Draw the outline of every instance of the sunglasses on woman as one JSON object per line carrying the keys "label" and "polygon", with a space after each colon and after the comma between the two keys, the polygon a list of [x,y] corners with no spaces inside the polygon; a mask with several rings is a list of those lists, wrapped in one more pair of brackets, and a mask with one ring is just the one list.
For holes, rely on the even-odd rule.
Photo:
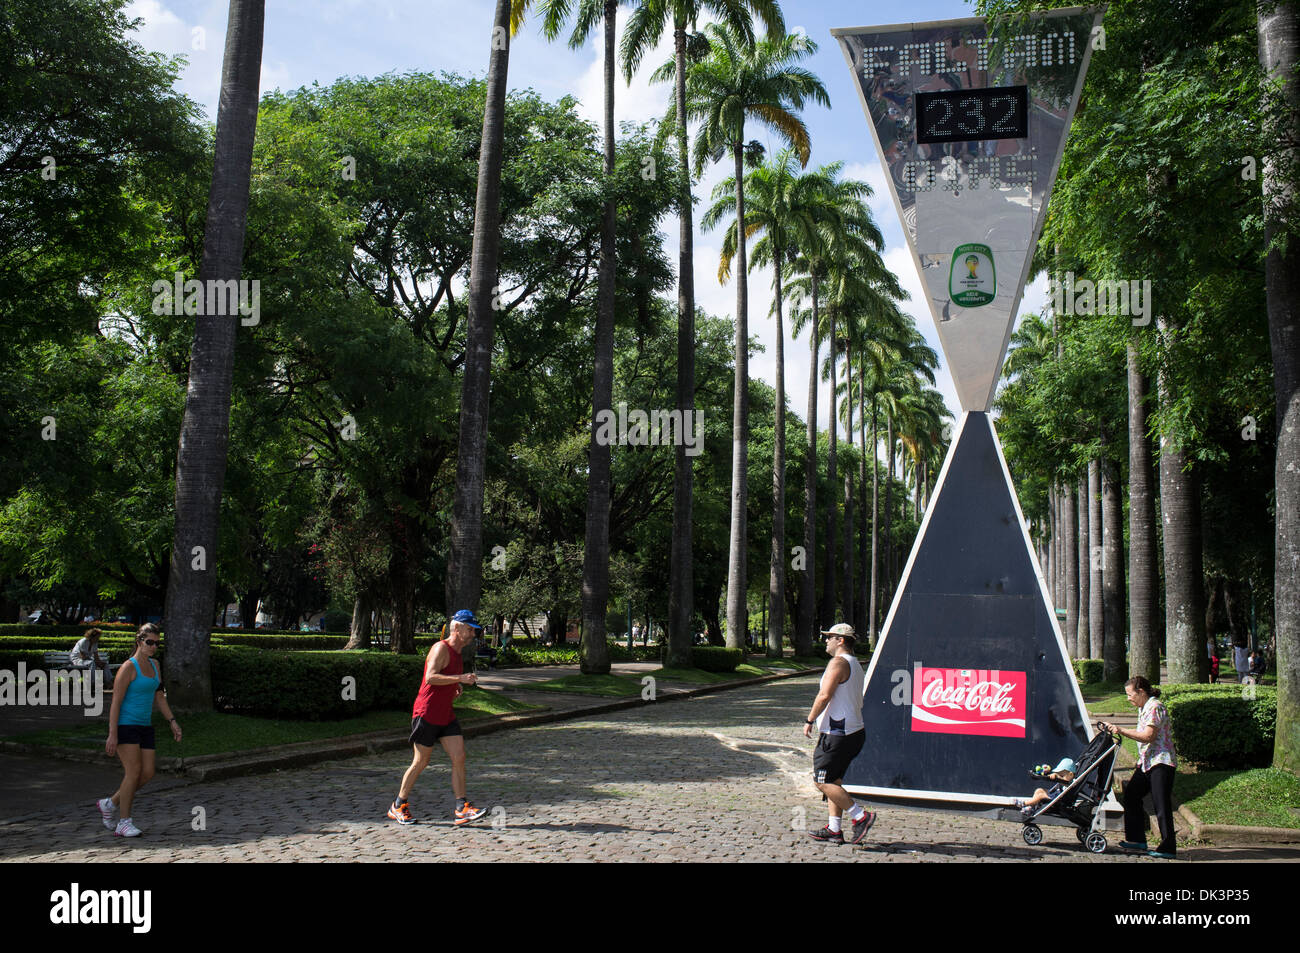
{"label": "sunglasses on woman", "polygon": [[151,640],[147,639],[142,643],[147,646],[154,647],[159,645],[161,641],[155,640]]}

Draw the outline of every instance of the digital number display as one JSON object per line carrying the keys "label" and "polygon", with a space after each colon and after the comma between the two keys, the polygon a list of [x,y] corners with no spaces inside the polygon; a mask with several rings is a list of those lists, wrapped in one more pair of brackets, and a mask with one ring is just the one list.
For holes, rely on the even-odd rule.
{"label": "digital number display", "polygon": [[1028,103],[1027,86],[1018,86],[924,92],[915,93],[916,141],[920,144],[1023,138],[1028,137]]}

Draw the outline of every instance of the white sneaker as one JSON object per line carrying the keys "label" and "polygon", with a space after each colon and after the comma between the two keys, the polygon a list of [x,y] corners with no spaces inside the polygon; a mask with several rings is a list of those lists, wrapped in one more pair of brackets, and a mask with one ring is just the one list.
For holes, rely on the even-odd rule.
{"label": "white sneaker", "polygon": [[114,831],[115,836],[128,837],[133,837],[140,836],[141,832],[132,822],[130,818],[123,818],[118,823]]}
{"label": "white sneaker", "polygon": [[104,798],[96,802],[105,827],[111,831],[115,830],[116,822],[114,818],[118,808],[112,803],[111,798]]}

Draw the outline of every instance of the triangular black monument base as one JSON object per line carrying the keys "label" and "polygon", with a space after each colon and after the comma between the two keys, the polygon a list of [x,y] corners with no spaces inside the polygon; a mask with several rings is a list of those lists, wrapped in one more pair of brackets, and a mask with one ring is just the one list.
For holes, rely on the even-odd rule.
{"label": "triangular black monument base", "polygon": [[946,809],[997,811],[1015,797],[1026,797],[1036,787],[1027,772],[1036,765],[1076,757],[1091,737],[1082,700],[995,433],[987,413],[967,412],[951,447],[868,671],[864,694],[865,745],[845,775],[844,786],[863,799]]}

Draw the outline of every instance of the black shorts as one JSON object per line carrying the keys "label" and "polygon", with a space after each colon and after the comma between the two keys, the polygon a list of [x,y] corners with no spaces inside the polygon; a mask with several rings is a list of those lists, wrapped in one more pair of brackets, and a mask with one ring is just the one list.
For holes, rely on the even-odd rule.
{"label": "black shorts", "polygon": [[844,774],[852,761],[862,749],[865,739],[865,728],[849,735],[821,734],[813,756],[814,768],[814,780],[818,783],[837,783],[843,779]]}
{"label": "black shorts", "polygon": [[154,726],[126,725],[118,724],[118,745],[127,744],[139,745],[142,750],[152,750],[156,749],[155,734]]}
{"label": "black shorts", "polygon": [[417,716],[413,720],[409,739],[411,743],[431,747],[441,738],[463,735],[457,718],[445,725],[438,725],[427,722]]}

